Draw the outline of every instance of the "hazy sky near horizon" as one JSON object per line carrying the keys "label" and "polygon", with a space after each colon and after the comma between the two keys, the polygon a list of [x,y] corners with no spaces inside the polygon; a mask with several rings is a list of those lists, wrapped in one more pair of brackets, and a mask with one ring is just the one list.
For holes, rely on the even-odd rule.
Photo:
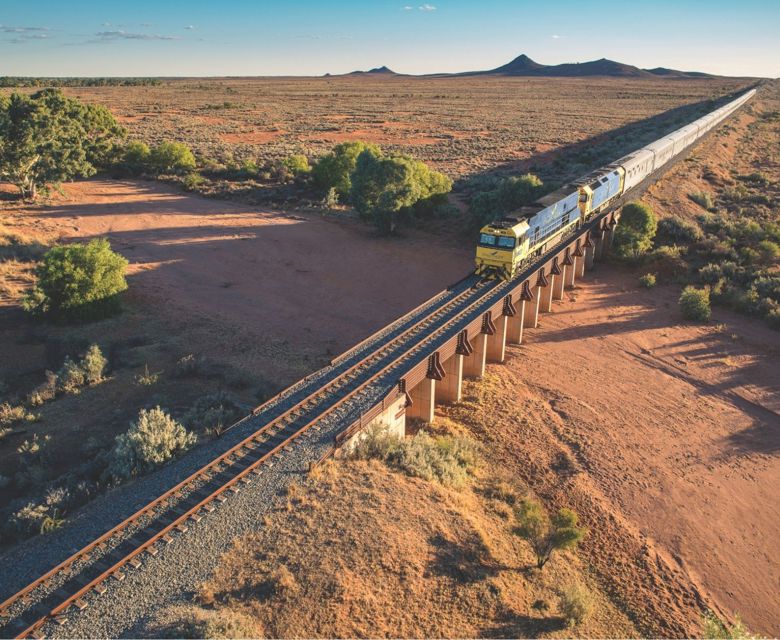
{"label": "hazy sky near horizon", "polygon": [[780,0],[653,0],[649,2],[586,0],[431,0],[427,3],[386,0],[352,0],[328,1],[205,0],[108,2],[95,0],[0,0],[0,75],[79,76],[322,75],[386,65],[400,73],[414,74],[488,69],[500,66],[523,52],[540,63],[581,62],[604,57],[645,68],[659,66],[729,75],[780,77]]}

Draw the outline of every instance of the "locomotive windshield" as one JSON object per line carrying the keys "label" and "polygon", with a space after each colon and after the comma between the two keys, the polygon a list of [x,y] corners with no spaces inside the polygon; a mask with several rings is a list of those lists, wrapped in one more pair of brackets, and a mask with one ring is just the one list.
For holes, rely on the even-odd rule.
{"label": "locomotive windshield", "polygon": [[501,236],[498,239],[498,248],[513,248],[515,245],[515,240],[513,237]]}
{"label": "locomotive windshield", "polygon": [[488,247],[494,247],[504,249],[512,249],[515,245],[515,238],[506,236],[497,236],[492,234],[480,233],[480,245]]}
{"label": "locomotive windshield", "polygon": [[497,237],[491,234],[482,233],[480,236],[480,243],[481,245],[493,247],[496,246]]}

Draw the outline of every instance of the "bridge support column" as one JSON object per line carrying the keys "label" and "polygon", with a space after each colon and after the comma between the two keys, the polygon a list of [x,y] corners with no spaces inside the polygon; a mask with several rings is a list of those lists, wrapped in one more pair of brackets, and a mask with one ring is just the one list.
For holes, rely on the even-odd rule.
{"label": "bridge support column", "polygon": [[536,328],[538,324],[538,316],[540,300],[540,288],[535,286],[534,291],[533,299],[527,302],[525,306],[524,323],[525,328]]}
{"label": "bridge support column", "polygon": [[595,244],[591,243],[586,246],[585,253],[585,264],[588,270],[590,270],[593,268],[595,260]]}
{"label": "bridge support column", "polygon": [[567,267],[567,273],[566,288],[574,288],[576,280],[577,266],[577,258],[572,257],[572,265]]}
{"label": "bridge support column", "polygon": [[487,335],[481,333],[474,337],[472,341],[473,351],[469,356],[464,357],[463,370],[463,375],[470,378],[480,378],[484,375],[487,349]]}
{"label": "bridge support column", "polygon": [[524,324],[524,314],[526,305],[526,301],[521,299],[516,304],[517,313],[508,319],[507,332],[507,339],[510,343],[521,344],[522,340]]}
{"label": "bridge support column", "polygon": [[562,264],[561,269],[561,274],[555,277],[553,287],[553,300],[562,300],[564,292],[566,278],[572,268]]}
{"label": "bridge support column", "polygon": [[505,358],[506,335],[507,329],[507,316],[501,314],[495,322],[496,330],[494,334],[487,337],[487,359],[491,362],[503,363]]}
{"label": "bridge support column", "polygon": [[549,282],[548,286],[540,288],[540,293],[541,299],[540,304],[542,312],[552,312],[552,302],[554,298],[554,290],[556,282],[561,277],[551,274],[549,277]]}
{"label": "bridge support column", "polygon": [[580,279],[584,277],[586,268],[586,262],[584,254],[583,256],[577,256],[575,259],[575,266],[576,278]]}
{"label": "bridge support column", "polygon": [[605,254],[605,238],[606,234],[602,233],[595,241],[596,245],[595,250],[595,257],[598,261],[602,260]]}
{"label": "bridge support column", "polygon": [[462,384],[464,356],[459,354],[455,354],[444,363],[443,366],[445,373],[445,377],[437,383],[437,395],[440,402],[444,403],[459,402],[462,396]]}
{"label": "bridge support column", "polygon": [[433,423],[434,417],[436,381],[429,378],[425,378],[409,392],[412,401],[412,405],[406,409],[406,418],[419,418],[429,423]]}

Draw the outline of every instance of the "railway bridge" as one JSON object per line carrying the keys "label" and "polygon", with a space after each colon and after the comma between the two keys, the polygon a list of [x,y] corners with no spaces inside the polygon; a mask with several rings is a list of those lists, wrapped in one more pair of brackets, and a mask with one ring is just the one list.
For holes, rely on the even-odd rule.
{"label": "railway bridge", "polygon": [[[148,503],[121,511],[103,534],[79,539],[77,550],[63,545],[56,566],[14,579],[21,584],[0,584],[0,637],[39,637],[50,635],[78,613],[145,564],[161,568],[161,561],[205,539],[203,553],[218,554],[230,541],[206,535],[210,517],[216,509],[232,513],[233,523],[222,523],[221,536],[227,538],[239,531],[257,526],[257,507],[267,502],[261,487],[285,482],[291,474],[300,473],[349,448],[366,428],[381,421],[398,434],[404,434],[407,418],[433,422],[436,403],[459,401],[463,377],[481,378],[487,362],[504,362],[508,344],[521,344],[529,331],[537,328],[540,314],[553,312],[557,301],[610,252],[622,205],[638,195],[690,152],[690,148],[645,178],[542,255],[528,263],[510,280],[484,280],[474,275],[464,278],[333,360],[329,365],[295,384],[257,408],[204,451],[196,451],[157,473],[161,488]],[[125,487],[125,494],[132,494],[134,487]],[[164,583],[158,589],[178,587]]]}

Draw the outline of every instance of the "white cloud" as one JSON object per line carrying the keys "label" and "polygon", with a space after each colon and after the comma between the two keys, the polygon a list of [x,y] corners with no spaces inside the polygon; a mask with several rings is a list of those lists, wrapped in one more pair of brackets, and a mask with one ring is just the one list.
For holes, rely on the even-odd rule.
{"label": "white cloud", "polygon": [[421,5],[418,7],[420,11],[424,11],[428,12],[430,11],[434,11],[438,8],[436,6],[429,4],[425,4]]}
{"label": "white cloud", "polygon": [[565,36],[555,34],[550,37],[553,39],[561,39],[565,37]]}
{"label": "white cloud", "polygon": [[149,34],[128,32],[123,30],[114,30],[110,31],[105,31],[94,33],[100,42],[107,42],[125,39],[126,40],[179,40],[179,36],[175,36],[156,34]]}
{"label": "white cloud", "polygon": [[186,30],[195,30],[196,28],[196,26],[192,25],[188,25],[183,28]]}
{"label": "white cloud", "polygon": [[403,7],[402,6],[402,10],[407,11],[411,11],[415,8],[413,6],[407,5]]}

